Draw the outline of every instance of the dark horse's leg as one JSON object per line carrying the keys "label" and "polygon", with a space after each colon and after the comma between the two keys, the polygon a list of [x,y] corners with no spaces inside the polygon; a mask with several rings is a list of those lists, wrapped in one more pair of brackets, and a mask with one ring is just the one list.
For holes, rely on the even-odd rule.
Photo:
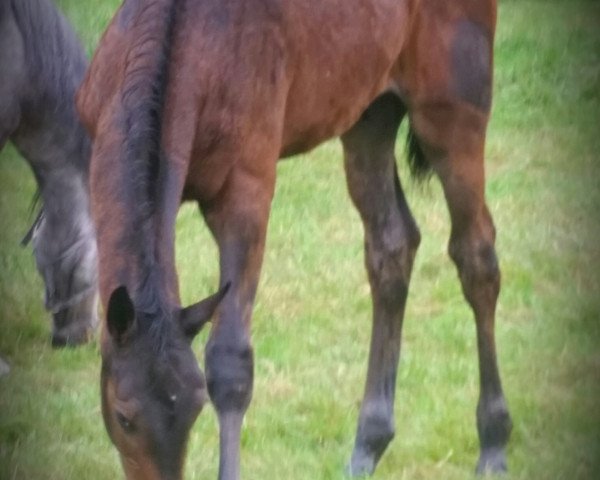
{"label": "dark horse's leg", "polygon": [[220,427],[220,451],[219,480],[238,480],[240,475],[240,434],[244,414],[251,400],[253,383],[253,355],[250,337],[251,315],[262,262],[268,218],[274,188],[276,157],[259,172],[244,171],[241,167],[230,175],[222,192],[209,206],[203,205],[203,213],[218,245],[220,256],[221,287],[229,283],[230,287],[217,312],[205,352],[207,384],[210,396],[218,415]]}
{"label": "dark horse's leg", "polygon": [[505,447],[511,431],[511,421],[503,393],[497,364],[494,331],[496,303],[500,287],[500,274],[495,251],[495,228],[484,198],[485,181],[484,176],[484,144],[487,121],[487,114],[479,109],[460,101],[448,101],[441,104],[436,102],[420,104],[411,113],[412,123],[421,139],[428,162],[434,169],[441,180],[449,210],[452,224],[449,246],[449,253],[457,267],[464,295],[473,310],[476,322],[480,377],[480,394],[477,410],[477,424],[480,442],[481,453],[477,468],[478,473],[506,471]]}
{"label": "dark horse's leg", "polygon": [[397,368],[399,359],[402,323],[413,261],[420,241],[420,235],[405,199],[396,171],[394,149],[397,130],[404,113],[404,107],[394,95],[386,94],[378,99],[370,106],[356,125],[342,137],[345,154],[345,165],[350,195],[362,218],[365,232],[365,255],[373,302],[373,326],[366,386],[360,413],[354,450],[348,468],[350,475],[357,476],[372,473],[377,463],[394,434],[394,420],[393,409]]}

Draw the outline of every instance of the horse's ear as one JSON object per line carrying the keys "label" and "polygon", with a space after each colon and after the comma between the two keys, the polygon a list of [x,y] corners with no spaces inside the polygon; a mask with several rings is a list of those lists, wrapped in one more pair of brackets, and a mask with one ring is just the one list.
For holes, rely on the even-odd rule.
{"label": "horse's ear", "polygon": [[211,318],[217,307],[228,291],[230,284],[228,283],[215,294],[197,303],[180,310],[179,321],[184,334],[191,340]]}
{"label": "horse's ear", "polygon": [[111,338],[119,345],[124,345],[131,335],[135,327],[135,312],[133,303],[125,286],[120,286],[114,290],[109,299],[107,310],[107,325]]}

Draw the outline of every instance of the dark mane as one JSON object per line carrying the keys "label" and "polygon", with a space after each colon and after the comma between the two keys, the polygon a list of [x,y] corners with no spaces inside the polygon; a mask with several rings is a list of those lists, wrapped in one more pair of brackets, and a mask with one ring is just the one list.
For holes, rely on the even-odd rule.
{"label": "dark mane", "polygon": [[[149,317],[162,317],[170,313],[162,311],[166,305],[165,292],[160,291],[162,273],[158,263],[157,238],[158,234],[157,207],[161,200],[161,189],[167,168],[166,161],[161,150],[162,118],[165,94],[168,82],[168,69],[177,1],[165,0],[142,6],[132,30],[136,32],[135,42],[129,50],[122,90],[122,125],[125,141],[122,154],[128,187],[129,203],[134,209],[132,239],[132,247],[139,256],[139,263],[142,269],[134,297],[137,310]],[[159,328],[153,324],[152,329]]]}
{"label": "dark mane", "polygon": [[[27,96],[24,114],[37,117],[44,116],[42,120],[53,122],[62,126],[81,130],[82,149],[88,148],[87,138],[76,113],[73,100],[75,93],[83,78],[87,67],[87,59],[76,34],[66,19],[49,0],[24,1],[20,0],[8,0],[24,42],[25,56],[29,77],[32,83],[32,87]],[[87,170],[87,154],[81,156],[86,162]]]}

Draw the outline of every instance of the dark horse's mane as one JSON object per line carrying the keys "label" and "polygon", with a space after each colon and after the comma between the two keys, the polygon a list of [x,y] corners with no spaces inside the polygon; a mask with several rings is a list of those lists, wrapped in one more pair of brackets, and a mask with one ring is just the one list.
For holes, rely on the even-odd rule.
{"label": "dark horse's mane", "polygon": [[[10,9],[14,17],[24,43],[24,55],[30,84],[22,110],[23,117],[22,122],[34,125],[43,123],[57,125],[67,129],[79,139],[78,146],[80,154],[72,156],[68,159],[83,171],[88,171],[88,157],[89,141],[76,113],[73,99],[87,68],[87,59],[78,39],[67,21],[50,0],[2,0],[0,16]],[[27,245],[31,239],[33,231],[41,218],[41,209],[32,226],[23,239],[21,245]],[[31,200],[30,215],[36,210],[42,199],[38,189]]]}
{"label": "dark horse's mane", "polygon": [[134,230],[131,239],[134,249],[138,254],[142,270],[134,298],[137,310],[149,319],[148,327],[156,331],[155,339],[165,338],[161,333],[168,322],[152,321],[157,318],[168,318],[171,312],[165,311],[165,293],[158,288],[162,273],[157,261],[158,251],[158,223],[157,219],[167,167],[167,161],[161,149],[162,119],[165,94],[168,83],[168,66],[178,1],[164,0],[142,7],[135,23],[136,39],[129,50],[122,90],[122,116],[125,141],[122,149],[125,177],[131,188],[126,188],[130,195],[129,204],[132,209]]}
{"label": "dark horse's mane", "polygon": [[431,178],[432,172],[431,166],[427,160],[421,147],[411,126],[409,125],[406,141],[406,154],[410,172],[417,181],[425,181]]}
{"label": "dark horse's mane", "polygon": [[[24,42],[25,56],[29,79],[31,80],[31,90],[27,98],[28,103],[24,105],[24,115],[39,117],[41,115],[52,116],[51,121],[67,126],[81,129],[82,137],[87,138],[76,113],[73,99],[74,95],[82,80],[87,67],[87,59],[74,32],[63,16],[49,0],[24,1],[20,0],[8,0]],[[87,155],[80,155],[81,161],[86,160],[85,165],[79,165],[87,170]],[[87,142],[82,142],[82,148],[87,148]],[[48,121],[47,117],[42,120]]]}

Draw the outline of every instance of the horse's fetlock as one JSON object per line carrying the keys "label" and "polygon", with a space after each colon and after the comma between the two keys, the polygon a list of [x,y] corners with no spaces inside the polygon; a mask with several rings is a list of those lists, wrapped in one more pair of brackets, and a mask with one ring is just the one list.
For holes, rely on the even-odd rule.
{"label": "horse's fetlock", "polygon": [[395,428],[393,415],[389,415],[389,409],[385,405],[379,404],[366,407],[361,414],[358,437],[363,445],[368,446],[372,451],[381,453],[389,443],[395,437]]}
{"label": "horse's fetlock", "polygon": [[507,406],[503,398],[488,402],[480,402],[477,409],[477,425],[481,443],[483,447],[500,446],[504,446],[508,441],[512,428],[512,421]]}

